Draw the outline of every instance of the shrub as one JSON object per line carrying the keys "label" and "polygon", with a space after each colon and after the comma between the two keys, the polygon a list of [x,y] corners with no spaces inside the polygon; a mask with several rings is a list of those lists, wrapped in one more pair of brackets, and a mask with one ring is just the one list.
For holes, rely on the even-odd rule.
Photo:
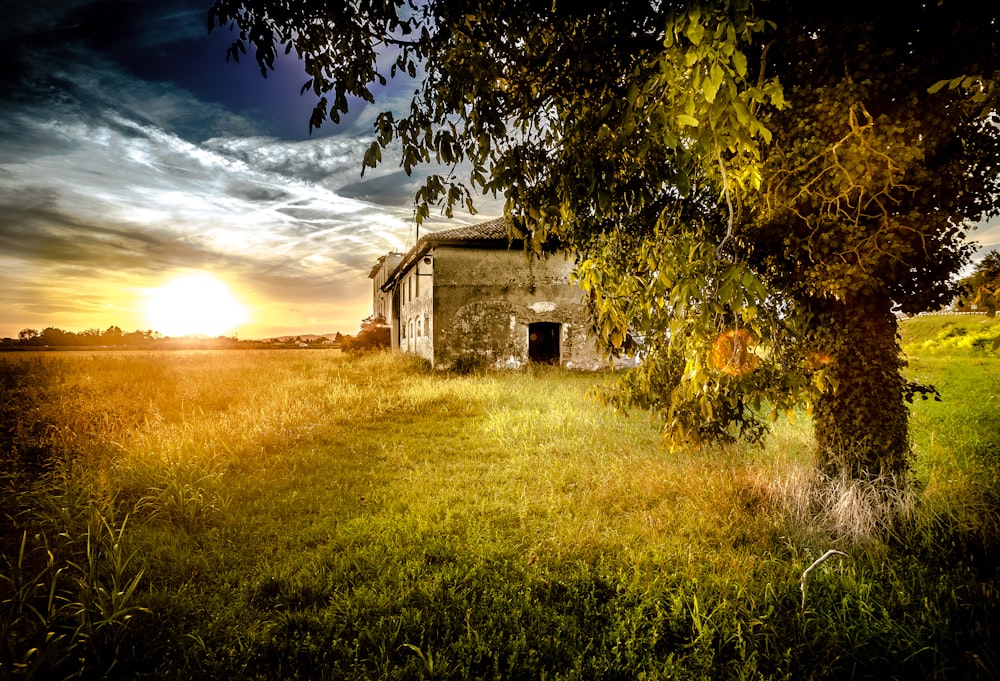
{"label": "shrub", "polygon": [[345,336],[342,342],[342,350],[349,354],[359,354],[391,348],[391,341],[390,328],[382,316],[377,317],[369,317],[361,322],[361,330],[357,336]]}

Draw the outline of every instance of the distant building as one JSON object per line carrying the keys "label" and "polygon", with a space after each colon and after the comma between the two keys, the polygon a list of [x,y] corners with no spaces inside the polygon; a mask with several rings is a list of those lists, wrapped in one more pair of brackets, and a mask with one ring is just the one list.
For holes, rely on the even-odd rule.
{"label": "distant building", "polygon": [[368,275],[373,281],[373,314],[383,316],[390,325],[393,348],[425,357],[437,368],[488,366],[518,367],[530,362],[558,364],[566,367],[597,368],[604,364],[588,332],[589,320],[582,291],[570,281],[575,262],[569,257],[558,255],[541,258],[526,255],[520,242],[510,241],[502,218],[481,224],[427,234],[406,254],[389,254],[380,258]]}
{"label": "distant building", "polygon": [[381,290],[386,283],[389,275],[398,265],[403,257],[400,253],[392,252],[380,257],[369,273],[369,278],[373,280],[373,317],[378,318],[380,317],[387,321],[391,318],[391,311],[390,307],[391,301],[388,293]]}

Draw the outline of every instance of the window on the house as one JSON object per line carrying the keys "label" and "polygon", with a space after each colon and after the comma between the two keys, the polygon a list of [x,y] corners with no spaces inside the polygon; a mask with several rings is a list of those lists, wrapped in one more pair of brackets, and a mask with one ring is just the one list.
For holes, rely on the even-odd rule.
{"label": "window on the house", "polygon": [[420,294],[419,289],[419,273],[415,271],[414,276],[415,297],[419,297]]}

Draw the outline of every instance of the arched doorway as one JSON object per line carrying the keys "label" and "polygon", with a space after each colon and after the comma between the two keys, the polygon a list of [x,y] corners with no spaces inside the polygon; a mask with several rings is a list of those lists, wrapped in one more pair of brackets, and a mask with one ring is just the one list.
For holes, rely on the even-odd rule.
{"label": "arched doorway", "polygon": [[537,322],[528,324],[528,358],[530,362],[556,364],[560,363],[560,356],[561,324],[552,322]]}

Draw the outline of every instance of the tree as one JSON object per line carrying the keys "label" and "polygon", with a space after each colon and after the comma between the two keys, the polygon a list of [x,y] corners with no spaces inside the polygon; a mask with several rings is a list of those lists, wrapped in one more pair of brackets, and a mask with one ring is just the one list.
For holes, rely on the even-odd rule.
{"label": "tree", "polygon": [[767,417],[805,403],[815,415],[818,463],[828,474],[895,480],[906,474],[910,460],[906,401],[917,388],[904,381],[893,306],[912,311],[938,306],[954,293],[948,278],[970,258],[961,226],[996,211],[998,127],[989,123],[998,69],[997,10],[984,4],[940,2],[824,3],[777,1],[571,3],[547,0],[433,0],[422,2],[357,0],[337,6],[280,0],[216,0],[208,22],[239,31],[228,55],[238,59],[250,45],[265,75],[281,46],[302,56],[309,78],[303,87],[318,96],[309,129],[346,113],[353,97],[372,103],[380,85],[400,73],[421,77],[408,114],[381,113],[363,166],[377,166],[385,149],[398,149],[406,173],[420,163],[437,162],[449,170],[429,177],[416,196],[418,221],[436,204],[447,214],[480,191],[503,195],[509,228],[534,252],[571,247],[579,256],[577,275],[590,296],[596,334],[612,354],[625,350],[631,332],[644,337],[644,362],[617,385],[612,401],[656,410],[675,441],[764,436]]}
{"label": "tree", "polygon": [[60,329],[52,327],[46,327],[40,334],[43,344],[49,346],[62,346],[73,345],[75,340],[75,334],[69,333]]}
{"label": "tree", "polygon": [[124,335],[121,329],[116,326],[111,326],[101,334],[101,341],[107,345],[120,345],[124,343]]}
{"label": "tree", "polygon": [[1000,252],[992,251],[976,264],[972,274],[960,280],[960,305],[964,308],[973,308],[986,311],[987,315],[991,317],[995,316],[1000,298]]}
{"label": "tree", "polygon": [[101,337],[102,333],[100,329],[96,328],[91,328],[80,332],[78,335],[81,339],[81,343],[84,345],[101,345]]}
{"label": "tree", "polygon": [[357,336],[343,336],[341,348],[343,352],[350,354],[359,354],[391,348],[391,340],[390,329],[383,317],[377,317],[368,317],[361,322],[361,329]]}

